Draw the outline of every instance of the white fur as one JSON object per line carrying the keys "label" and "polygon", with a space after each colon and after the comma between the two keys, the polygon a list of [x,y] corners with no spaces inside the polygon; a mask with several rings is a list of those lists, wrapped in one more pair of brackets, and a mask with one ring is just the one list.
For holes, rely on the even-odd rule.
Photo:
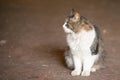
{"label": "white fur", "polygon": [[[90,48],[94,40],[95,36],[96,36],[95,31],[94,29],[90,31],[81,30],[81,32],[77,33],[75,33],[71,30],[67,28],[66,23],[63,25],[64,32],[65,31],[67,34],[68,32],[67,37],[67,41],[68,45],[70,48],[71,53],[73,58],[74,66],[75,69],[71,72],[72,77],[73,76],[76,76],[81,74],[83,76],[89,76],[90,74],[90,72],[94,63],[98,58],[99,55],[92,55],[91,52]],[[81,71],[82,69],[83,66],[83,71]]]}

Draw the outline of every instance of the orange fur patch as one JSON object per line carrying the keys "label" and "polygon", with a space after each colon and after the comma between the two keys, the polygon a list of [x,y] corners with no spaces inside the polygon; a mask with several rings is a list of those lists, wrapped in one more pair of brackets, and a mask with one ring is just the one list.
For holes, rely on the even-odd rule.
{"label": "orange fur patch", "polygon": [[93,27],[88,25],[87,25],[82,28],[82,29],[86,31],[89,31],[93,29]]}

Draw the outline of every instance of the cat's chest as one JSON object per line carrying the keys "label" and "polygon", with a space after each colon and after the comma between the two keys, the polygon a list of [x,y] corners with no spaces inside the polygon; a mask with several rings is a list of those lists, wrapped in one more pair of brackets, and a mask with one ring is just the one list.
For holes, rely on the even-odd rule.
{"label": "cat's chest", "polygon": [[90,47],[93,41],[95,36],[94,32],[81,32],[83,33],[72,35],[67,35],[67,42],[70,48],[76,50],[86,49]]}

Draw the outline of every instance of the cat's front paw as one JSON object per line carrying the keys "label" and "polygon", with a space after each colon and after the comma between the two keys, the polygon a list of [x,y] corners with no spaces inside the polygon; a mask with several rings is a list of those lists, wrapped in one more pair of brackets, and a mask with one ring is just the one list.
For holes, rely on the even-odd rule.
{"label": "cat's front paw", "polygon": [[90,76],[90,71],[83,71],[81,75],[82,76]]}
{"label": "cat's front paw", "polygon": [[80,71],[73,70],[71,73],[72,76],[79,76],[80,75]]}

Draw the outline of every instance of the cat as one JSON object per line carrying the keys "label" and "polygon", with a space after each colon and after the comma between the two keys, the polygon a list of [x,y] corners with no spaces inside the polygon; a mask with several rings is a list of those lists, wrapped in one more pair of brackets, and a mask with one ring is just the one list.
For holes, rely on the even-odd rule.
{"label": "cat", "polygon": [[104,55],[104,50],[105,52],[103,43],[100,33],[100,31],[97,26],[92,24],[88,19],[80,15],[78,11],[72,10],[70,16],[67,17],[65,23],[63,25],[64,33],[65,31],[67,38],[66,36],[67,40],[68,48],[65,52],[65,57],[66,63],[68,67],[69,68],[73,70],[71,73],[72,76],[80,76],[78,75],[85,76],[90,76],[90,73],[93,72],[94,72],[99,69],[103,67],[104,60],[105,56]]}

